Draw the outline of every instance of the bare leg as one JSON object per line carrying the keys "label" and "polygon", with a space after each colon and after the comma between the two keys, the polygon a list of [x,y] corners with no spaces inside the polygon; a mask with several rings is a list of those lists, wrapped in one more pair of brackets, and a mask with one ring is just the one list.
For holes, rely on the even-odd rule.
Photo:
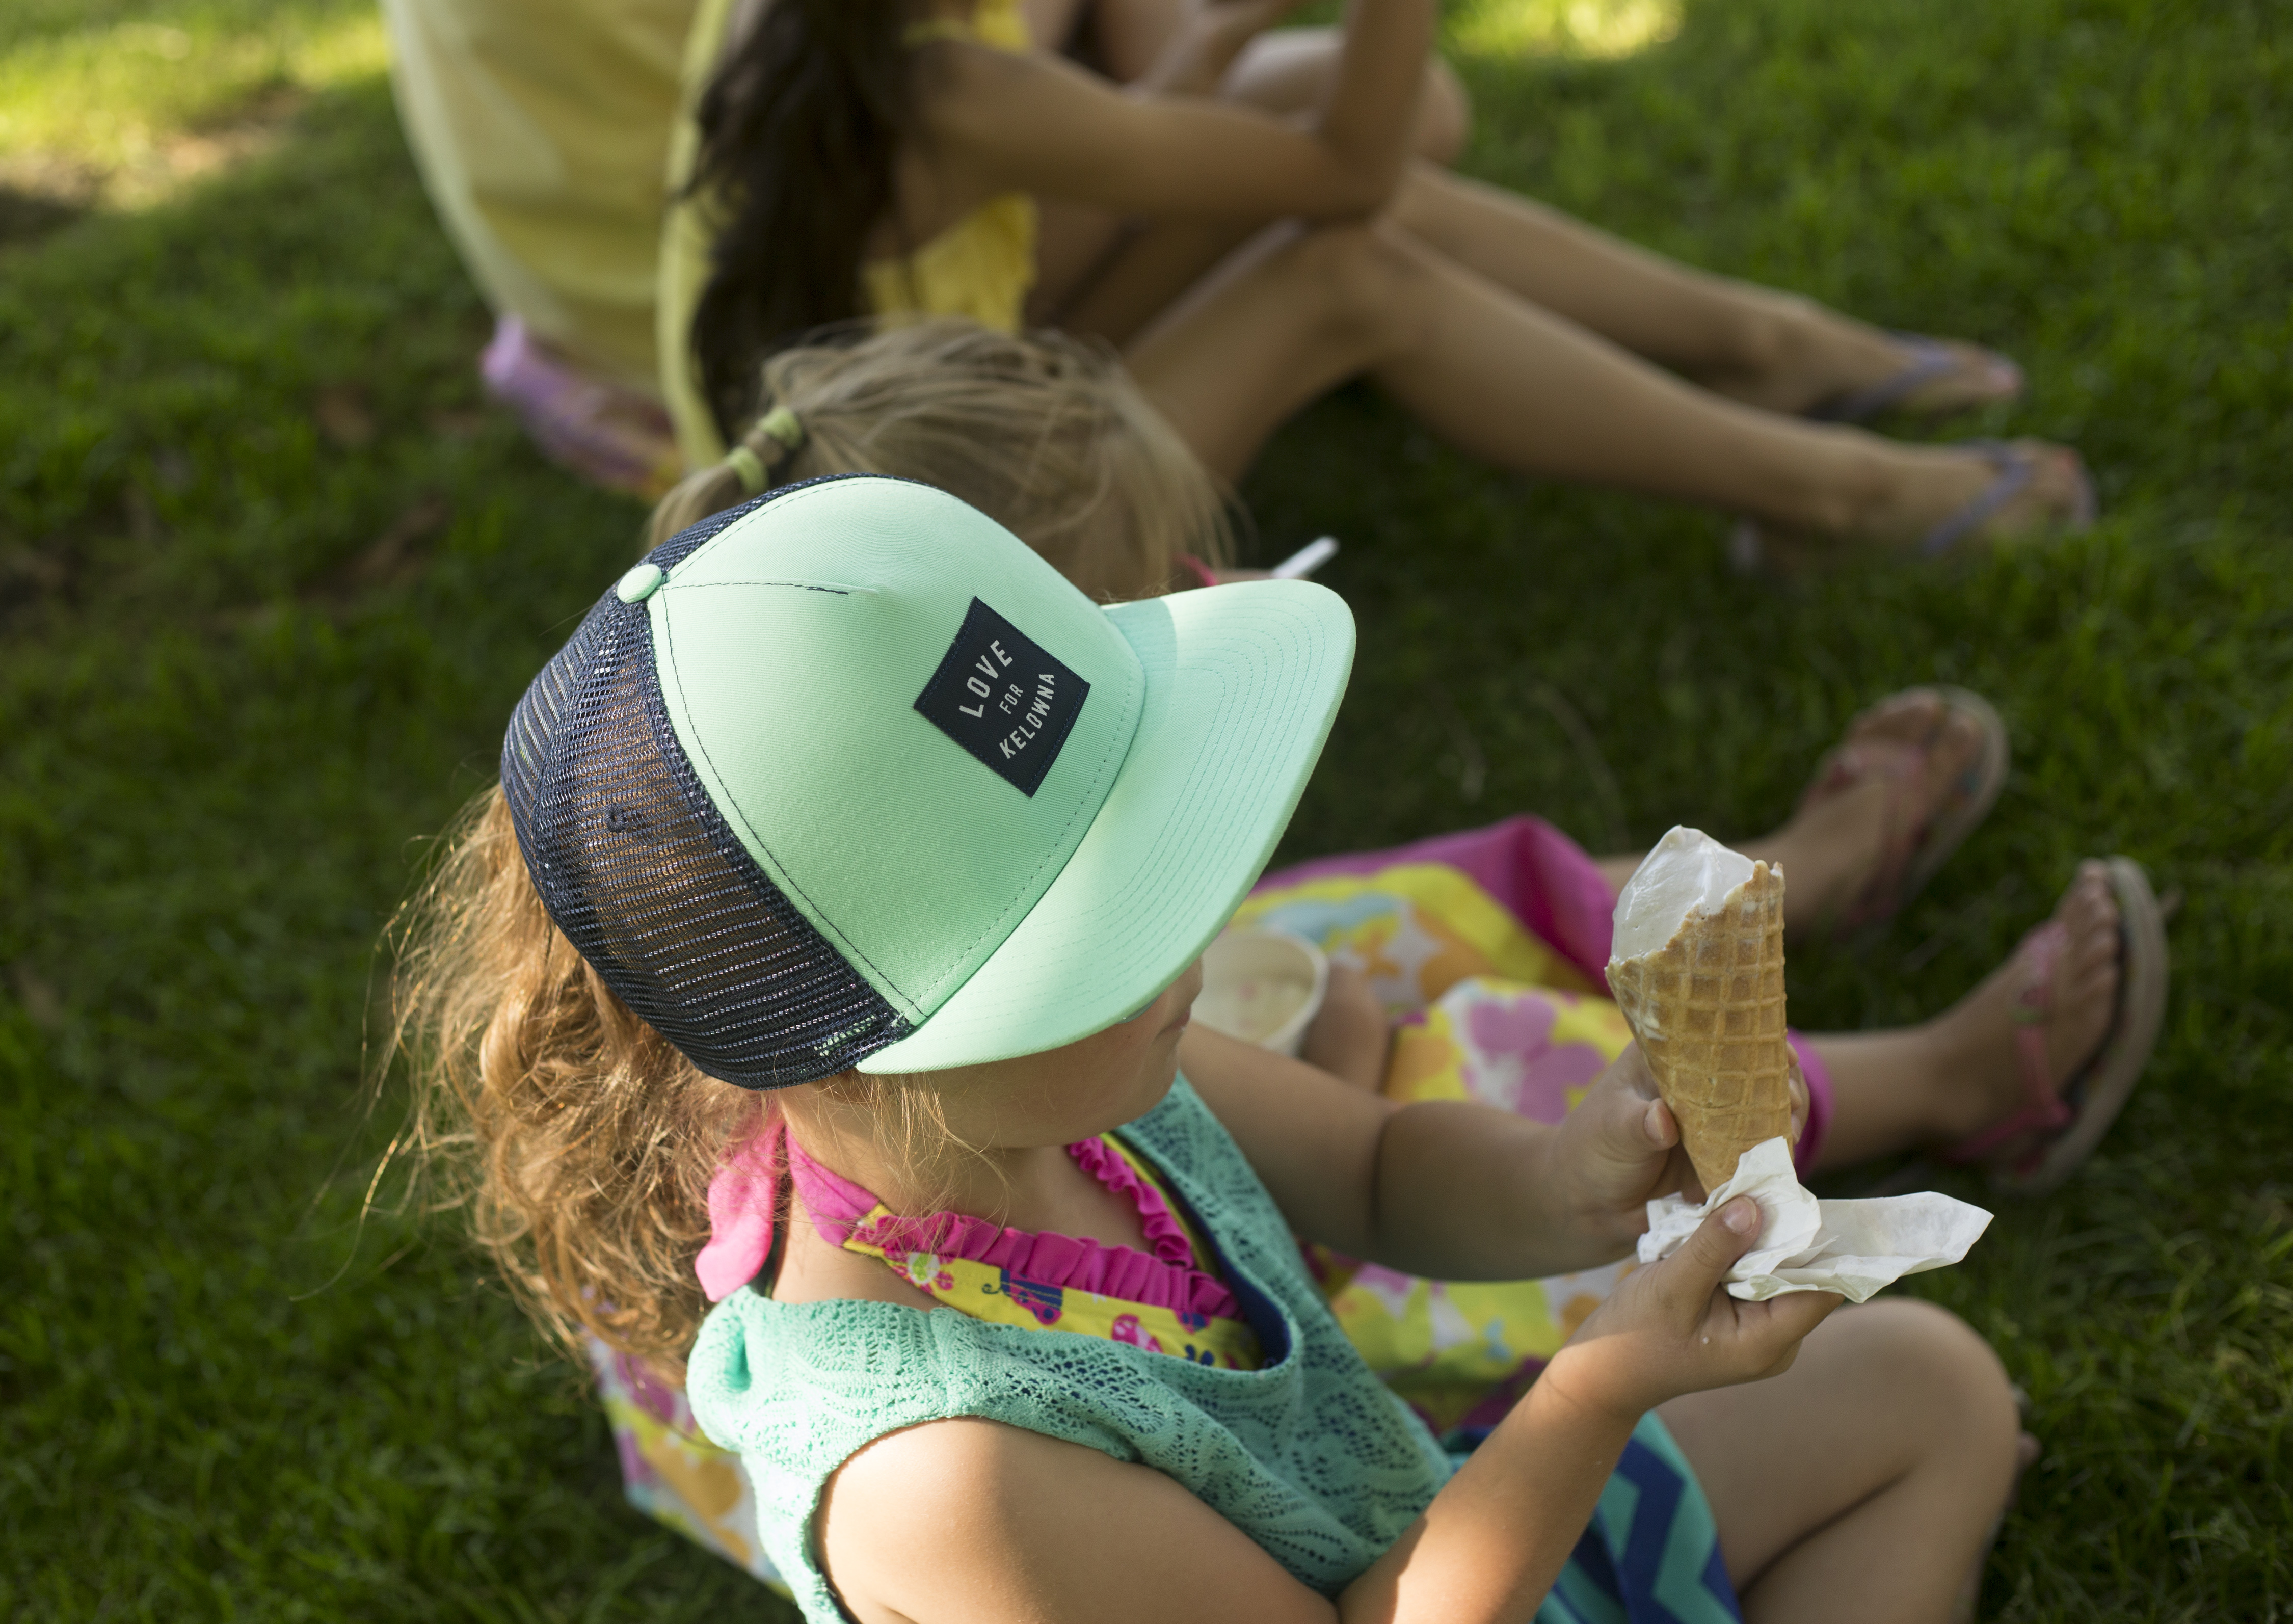
{"label": "bare leg", "polygon": [[1808,1337],[1790,1371],[1763,1383],[1684,1396],[1658,1411],[1694,1467],[1717,1518],[1722,1555],[1752,1624],[1790,1624],[1852,1616],[1863,1624],[1940,1624],[1954,1616],[1968,1574],[1982,1558],[2014,1481],[2019,1427],[2010,1386],[1996,1356],[1970,1328],[1946,1311],[1916,1301],[1894,1298],[1839,1311]]}
{"label": "bare leg", "polygon": [[[1923,1025],[1888,1032],[1809,1035],[1834,1083],[1834,1112],[1816,1170],[1835,1169],[1904,1149],[1963,1140],[2010,1115],[2023,1100],[2014,1042],[2013,1010],[2028,970],[2012,958],[1944,1014]],[[2118,909],[2103,865],[2088,862],[2058,904],[2053,916],[2069,934],[2054,969],[2052,1018],[2046,1028],[2048,1071],[2056,1082],[2068,1078],[2093,1054],[2109,1028],[2119,978]]]}
{"label": "bare leg", "polygon": [[[1431,63],[1414,149],[1425,161],[1406,183],[1395,204],[1395,220],[1451,258],[1503,288],[1735,399],[1789,412],[1893,375],[1910,357],[1889,334],[1801,297],[1694,270],[1619,240],[1517,193],[1446,174],[1470,134],[1471,100],[1453,71],[1438,60]],[[1144,75],[1179,26],[1189,0],[1029,0],[1031,20],[1042,49],[1075,50],[1086,62],[1123,83]],[[1255,39],[1229,73],[1222,94],[1273,110],[1291,113],[1317,106],[1330,85],[1342,37],[1335,28],[1284,28]],[[1949,410],[2019,394],[2020,376],[1973,345],[1960,346],[1965,366],[1938,378],[1907,403],[1916,410]]]}
{"label": "bare leg", "polygon": [[[1522,472],[1631,488],[1747,513],[1803,530],[1910,543],[1989,486],[1991,465],[1967,451],[1900,445],[1859,431],[1811,424],[1739,405],[1696,388],[1455,264],[1397,226],[1382,223],[1301,231],[1276,228],[1242,251],[1167,313],[1129,351],[1134,375],[1201,457],[1226,477],[1237,477],[1268,434],[1296,410],[1348,377],[1366,371],[1460,448]],[[2040,459],[2031,483],[1984,533],[2010,536],[2068,510],[2077,497],[2077,461],[2067,452]]]}
{"label": "bare leg", "polygon": [[[1448,257],[1496,284],[1723,394],[1772,410],[1797,412],[1833,396],[1891,378],[1911,358],[1891,335],[1803,297],[1698,271],[1626,242],[1511,191],[1422,166],[1413,171],[1393,206],[1392,219]],[[1908,403],[1916,410],[1950,410],[2010,397],[2021,391],[2020,375],[1974,345],[1962,345],[1963,367],[1939,378]]]}
{"label": "bare leg", "polygon": [[[1805,800],[1787,822],[1770,833],[1738,845],[1743,855],[1782,867],[1787,879],[1786,922],[1795,931],[1831,918],[1860,892],[1878,861],[1892,826],[1915,827],[1925,819],[1976,759],[1982,746],[1982,733],[1972,719],[1955,711],[1932,690],[1913,690],[1892,697],[1855,719],[1842,743],[1891,743],[1925,747],[1919,775],[1908,784],[1876,772],[1831,793]],[[1619,890],[1647,855],[1638,852],[1593,859],[1612,890]]]}

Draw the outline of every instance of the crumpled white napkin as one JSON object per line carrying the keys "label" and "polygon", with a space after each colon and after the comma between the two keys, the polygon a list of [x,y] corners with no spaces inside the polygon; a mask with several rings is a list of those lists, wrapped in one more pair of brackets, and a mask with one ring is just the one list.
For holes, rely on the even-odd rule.
{"label": "crumpled white napkin", "polygon": [[1678,1249],[1712,1211],[1739,1194],[1756,1198],[1765,1218],[1759,1241],[1725,1276],[1729,1295],[1740,1300],[1762,1301],[1787,1292],[1832,1290],[1860,1304],[1903,1276],[1958,1263],[1988,1227],[1991,1213],[1933,1191],[1876,1199],[1819,1200],[1798,1183],[1787,1140],[1777,1136],[1742,1154],[1736,1173],[1703,1206],[1691,1206],[1677,1193],[1647,1204],[1649,1229],[1638,1241],[1641,1263],[1657,1262]]}

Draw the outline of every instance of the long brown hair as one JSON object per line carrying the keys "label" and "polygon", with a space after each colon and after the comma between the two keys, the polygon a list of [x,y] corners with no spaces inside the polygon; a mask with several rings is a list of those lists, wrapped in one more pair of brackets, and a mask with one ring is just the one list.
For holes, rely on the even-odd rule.
{"label": "long brown hair", "polygon": [[[779,483],[838,473],[885,473],[936,484],[995,518],[1102,603],[1157,595],[1178,584],[1181,553],[1221,564],[1232,556],[1228,502],[1219,484],[1135,386],[1113,352],[1048,331],[1012,337],[960,319],[938,318],[872,332],[857,326],[774,355],[761,367],[761,402],[788,415],[759,414],[737,443]],[[726,461],[692,474],[657,506],[648,529],[648,548],[748,495],[735,465]]]}
{"label": "long brown hair", "polygon": [[894,158],[912,125],[909,110],[912,57],[898,38],[905,11],[901,0],[771,0],[753,27],[728,52],[696,110],[701,139],[691,187],[717,216],[712,268],[697,305],[690,336],[704,398],[726,441],[753,405],[759,362],[771,350],[802,332],[863,313],[858,274],[868,236],[894,203]]}

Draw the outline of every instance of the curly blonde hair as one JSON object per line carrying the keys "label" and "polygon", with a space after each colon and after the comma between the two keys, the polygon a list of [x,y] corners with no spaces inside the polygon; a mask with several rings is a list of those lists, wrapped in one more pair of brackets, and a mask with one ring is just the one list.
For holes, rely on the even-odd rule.
{"label": "curly blonde hair", "polygon": [[[530,877],[499,786],[479,795],[447,831],[426,879],[393,922],[393,976],[385,1072],[402,1068],[411,1087],[410,1116],[393,1150],[409,1160],[425,1208],[460,1211],[523,1309],[570,1352],[587,1331],[619,1351],[678,1369],[708,1307],[693,1266],[709,1233],[706,1190],[726,1150],[764,1125],[772,1100],[708,1076],[613,994],[551,921]],[[790,479],[849,471],[885,472],[939,484],[988,513],[1103,601],[1154,595],[1171,586],[1179,553],[1226,557],[1225,503],[1211,479],[1106,356],[1051,336],[1013,337],[944,321],[895,329],[856,344],[816,345],[776,354],[766,371],[767,400],[798,412],[802,443],[774,472]],[[915,1149],[945,1141],[928,1121],[935,1097],[904,1079],[847,1076],[821,1085],[881,1113],[885,1133]],[[657,540],[743,498],[738,475],[720,467],[689,479],[655,513]]]}
{"label": "curly blonde hair", "polygon": [[551,921],[527,871],[502,792],[495,785],[474,800],[446,833],[433,870],[394,920],[391,1052],[411,1074],[410,1116],[393,1148],[414,1159],[428,1209],[464,1211],[474,1239],[491,1257],[515,1299],[547,1333],[571,1350],[586,1329],[622,1352],[672,1364],[682,1359],[706,1309],[693,1263],[709,1236],[706,1190],[723,1151],[762,1122],[762,1098],[708,1076],[618,998]]}

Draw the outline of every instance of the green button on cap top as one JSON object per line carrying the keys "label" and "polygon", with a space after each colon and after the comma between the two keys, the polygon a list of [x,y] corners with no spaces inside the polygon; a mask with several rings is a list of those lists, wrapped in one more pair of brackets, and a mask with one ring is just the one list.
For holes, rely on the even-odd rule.
{"label": "green button on cap top", "polygon": [[665,579],[664,572],[652,563],[642,563],[628,570],[620,580],[615,589],[617,597],[625,604],[633,605],[642,602],[652,595]]}

